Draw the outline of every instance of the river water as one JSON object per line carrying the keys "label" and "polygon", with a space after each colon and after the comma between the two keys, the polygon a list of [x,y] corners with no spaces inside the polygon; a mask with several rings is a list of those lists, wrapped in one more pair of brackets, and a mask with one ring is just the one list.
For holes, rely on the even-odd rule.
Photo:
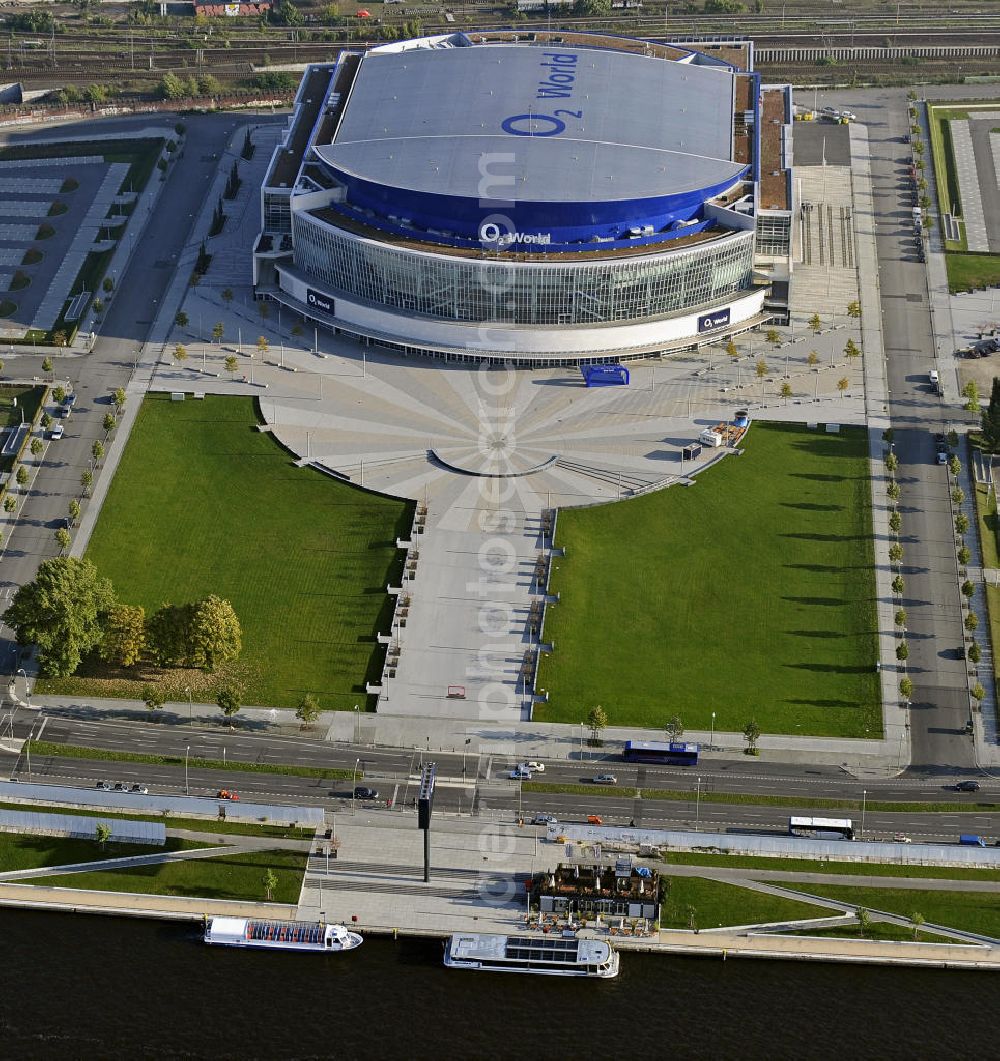
{"label": "river water", "polygon": [[464,972],[442,967],[440,942],[369,938],[358,952],[342,956],[300,955],[211,948],[200,943],[200,926],[91,916],[1,910],[3,958],[0,974],[0,1054],[4,1058],[376,1058],[604,1057],[755,1058],[911,1059],[1000,1056],[1000,983],[989,973],[744,960],[682,959],[624,953],[620,978],[607,982]]}

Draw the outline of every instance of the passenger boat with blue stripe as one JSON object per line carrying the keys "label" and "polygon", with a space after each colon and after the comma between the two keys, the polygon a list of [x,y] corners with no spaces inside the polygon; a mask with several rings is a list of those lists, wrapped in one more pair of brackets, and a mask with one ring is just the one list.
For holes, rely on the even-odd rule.
{"label": "passenger boat with blue stripe", "polygon": [[205,926],[204,942],[216,945],[265,949],[332,953],[352,950],[361,945],[364,937],[348,930],[342,925],[319,922],[304,922],[216,917],[208,919]]}

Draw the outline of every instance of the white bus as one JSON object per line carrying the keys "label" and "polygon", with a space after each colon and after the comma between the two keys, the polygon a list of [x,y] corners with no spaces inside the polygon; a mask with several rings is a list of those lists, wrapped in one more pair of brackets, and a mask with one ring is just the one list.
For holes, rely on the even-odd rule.
{"label": "white bus", "polygon": [[854,838],[853,822],[849,819],[840,819],[792,816],[789,820],[789,835],[823,839],[845,839],[850,840]]}

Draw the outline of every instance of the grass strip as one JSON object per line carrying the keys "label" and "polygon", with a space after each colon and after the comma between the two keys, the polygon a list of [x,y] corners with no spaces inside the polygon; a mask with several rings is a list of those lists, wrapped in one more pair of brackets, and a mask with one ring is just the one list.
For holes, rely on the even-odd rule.
{"label": "grass strip", "polygon": [[306,860],[304,853],[284,849],[226,854],[213,857],[113,870],[102,870],[31,879],[32,885],[120,892],[194,897],[210,899],[266,901],[266,892],[263,877],[270,870],[278,880],[270,896],[273,902],[294,904],[298,901]]}
{"label": "grass strip", "polygon": [[804,929],[783,933],[789,935],[817,937],[827,937],[889,941],[945,943],[949,941],[936,934],[919,931],[915,934],[913,930],[893,923],[880,921],[871,923],[863,935],[857,925],[847,925],[822,929]]}
{"label": "grass strip", "polygon": [[1000,870],[983,869],[960,866],[927,866],[910,864],[838,862],[805,858],[788,858],[719,854],[701,851],[670,851],[666,853],[665,861],[669,864],[702,866],[708,868],[736,868],[843,875],[960,879],[1000,881]]}
{"label": "grass strip", "polygon": [[799,887],[811,894],[861,906],[873,911],[883,911],[910,918],[917,911],[929,922],[980,934],[995,938],[1000,937],[1000,904],[996,892],[972,892],[886,889],[845,885],[821,885],[805,883],[801,885],[789,884],[784,886],[794,888]]}
{"label": "grass strip", "polygon": [[[35,740],[28,742],[31,754],[37,757],[52,757],[136,763],[151,765],[184,766],[185,757],[119,751]],[[346,769],[274,764],[193,757],[188,759],[188,767],[240,772],[272,774],[329,780],[351,780],[355,777],[363,777],[362,773]]]}
{"label": "grass strip", "polygon": [[[644,799],[651,799],[694,802],[696,798],[695,790],[678,790],[651,788],[639,789],[623,786],[557,784],[531,781],[522,783],[522,790],[541,793],[556,793],[633,799],[640,795]],[[707,792],[702,790],[700,797],[701,803],[785,807],[790,808],[841,809],[861,811],[861,801],[829,798],[807,798],[747,793]],[[961,812],[980,813],[1000,812],[1000,803],[912,802],[893,802],[868,799],[866,805],[868,811],[923,813],[957,813]]]}
{"label": "grass strip", "polygon": [[248,835],[279,839],[311,840],[315,833],[314,829],[270,824],[225,820],[176,817],[164,815],[118,812],[107,812],[100,808],[70,808],[52,804],[26,804],[0,801],[0,809],[41,812],[124,820],[162,822],[168,830],[181,830],[217,834]]}
{"label": "grass strip", "polygon": [[202,848],[210,845],[185,838],[168,837],[164,845],[149,845],[109,842],[101,846],[94,840],[21,834],[0,834],[0,872],[9,872],[46,867],[52,867],[117,858],[168,853],[174,851]]}
{"label": "grass strip", "polygon": [[834,912],[820,906],[759,892],[736,885],[703,878],[689,877],[667,877],[663,879],[666,895],[661,907],[661,926],[665,928],[708,928],[799,920],[829,916],[834,916]]}

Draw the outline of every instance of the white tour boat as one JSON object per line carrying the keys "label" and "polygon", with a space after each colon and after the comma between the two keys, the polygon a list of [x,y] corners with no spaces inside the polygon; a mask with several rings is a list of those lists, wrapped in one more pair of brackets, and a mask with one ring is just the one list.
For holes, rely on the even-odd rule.
{"label": "white tour boat", "polygon": [[608,942],[596,939],[550,935],[514,936],[466,933],[457,933],[452,936],[446,946],[443,964],[452,968],[565,976],[612,978],[619,973],[619,955]]}
{"label": "white tour boat", "polygon": [[362,944],[364,938],[341,925],[318,922],[298,922],[216,917],[206,921],[204,936],[205,943],[227,946],[298,951],[312,951],[330,953],[353,950]]}

